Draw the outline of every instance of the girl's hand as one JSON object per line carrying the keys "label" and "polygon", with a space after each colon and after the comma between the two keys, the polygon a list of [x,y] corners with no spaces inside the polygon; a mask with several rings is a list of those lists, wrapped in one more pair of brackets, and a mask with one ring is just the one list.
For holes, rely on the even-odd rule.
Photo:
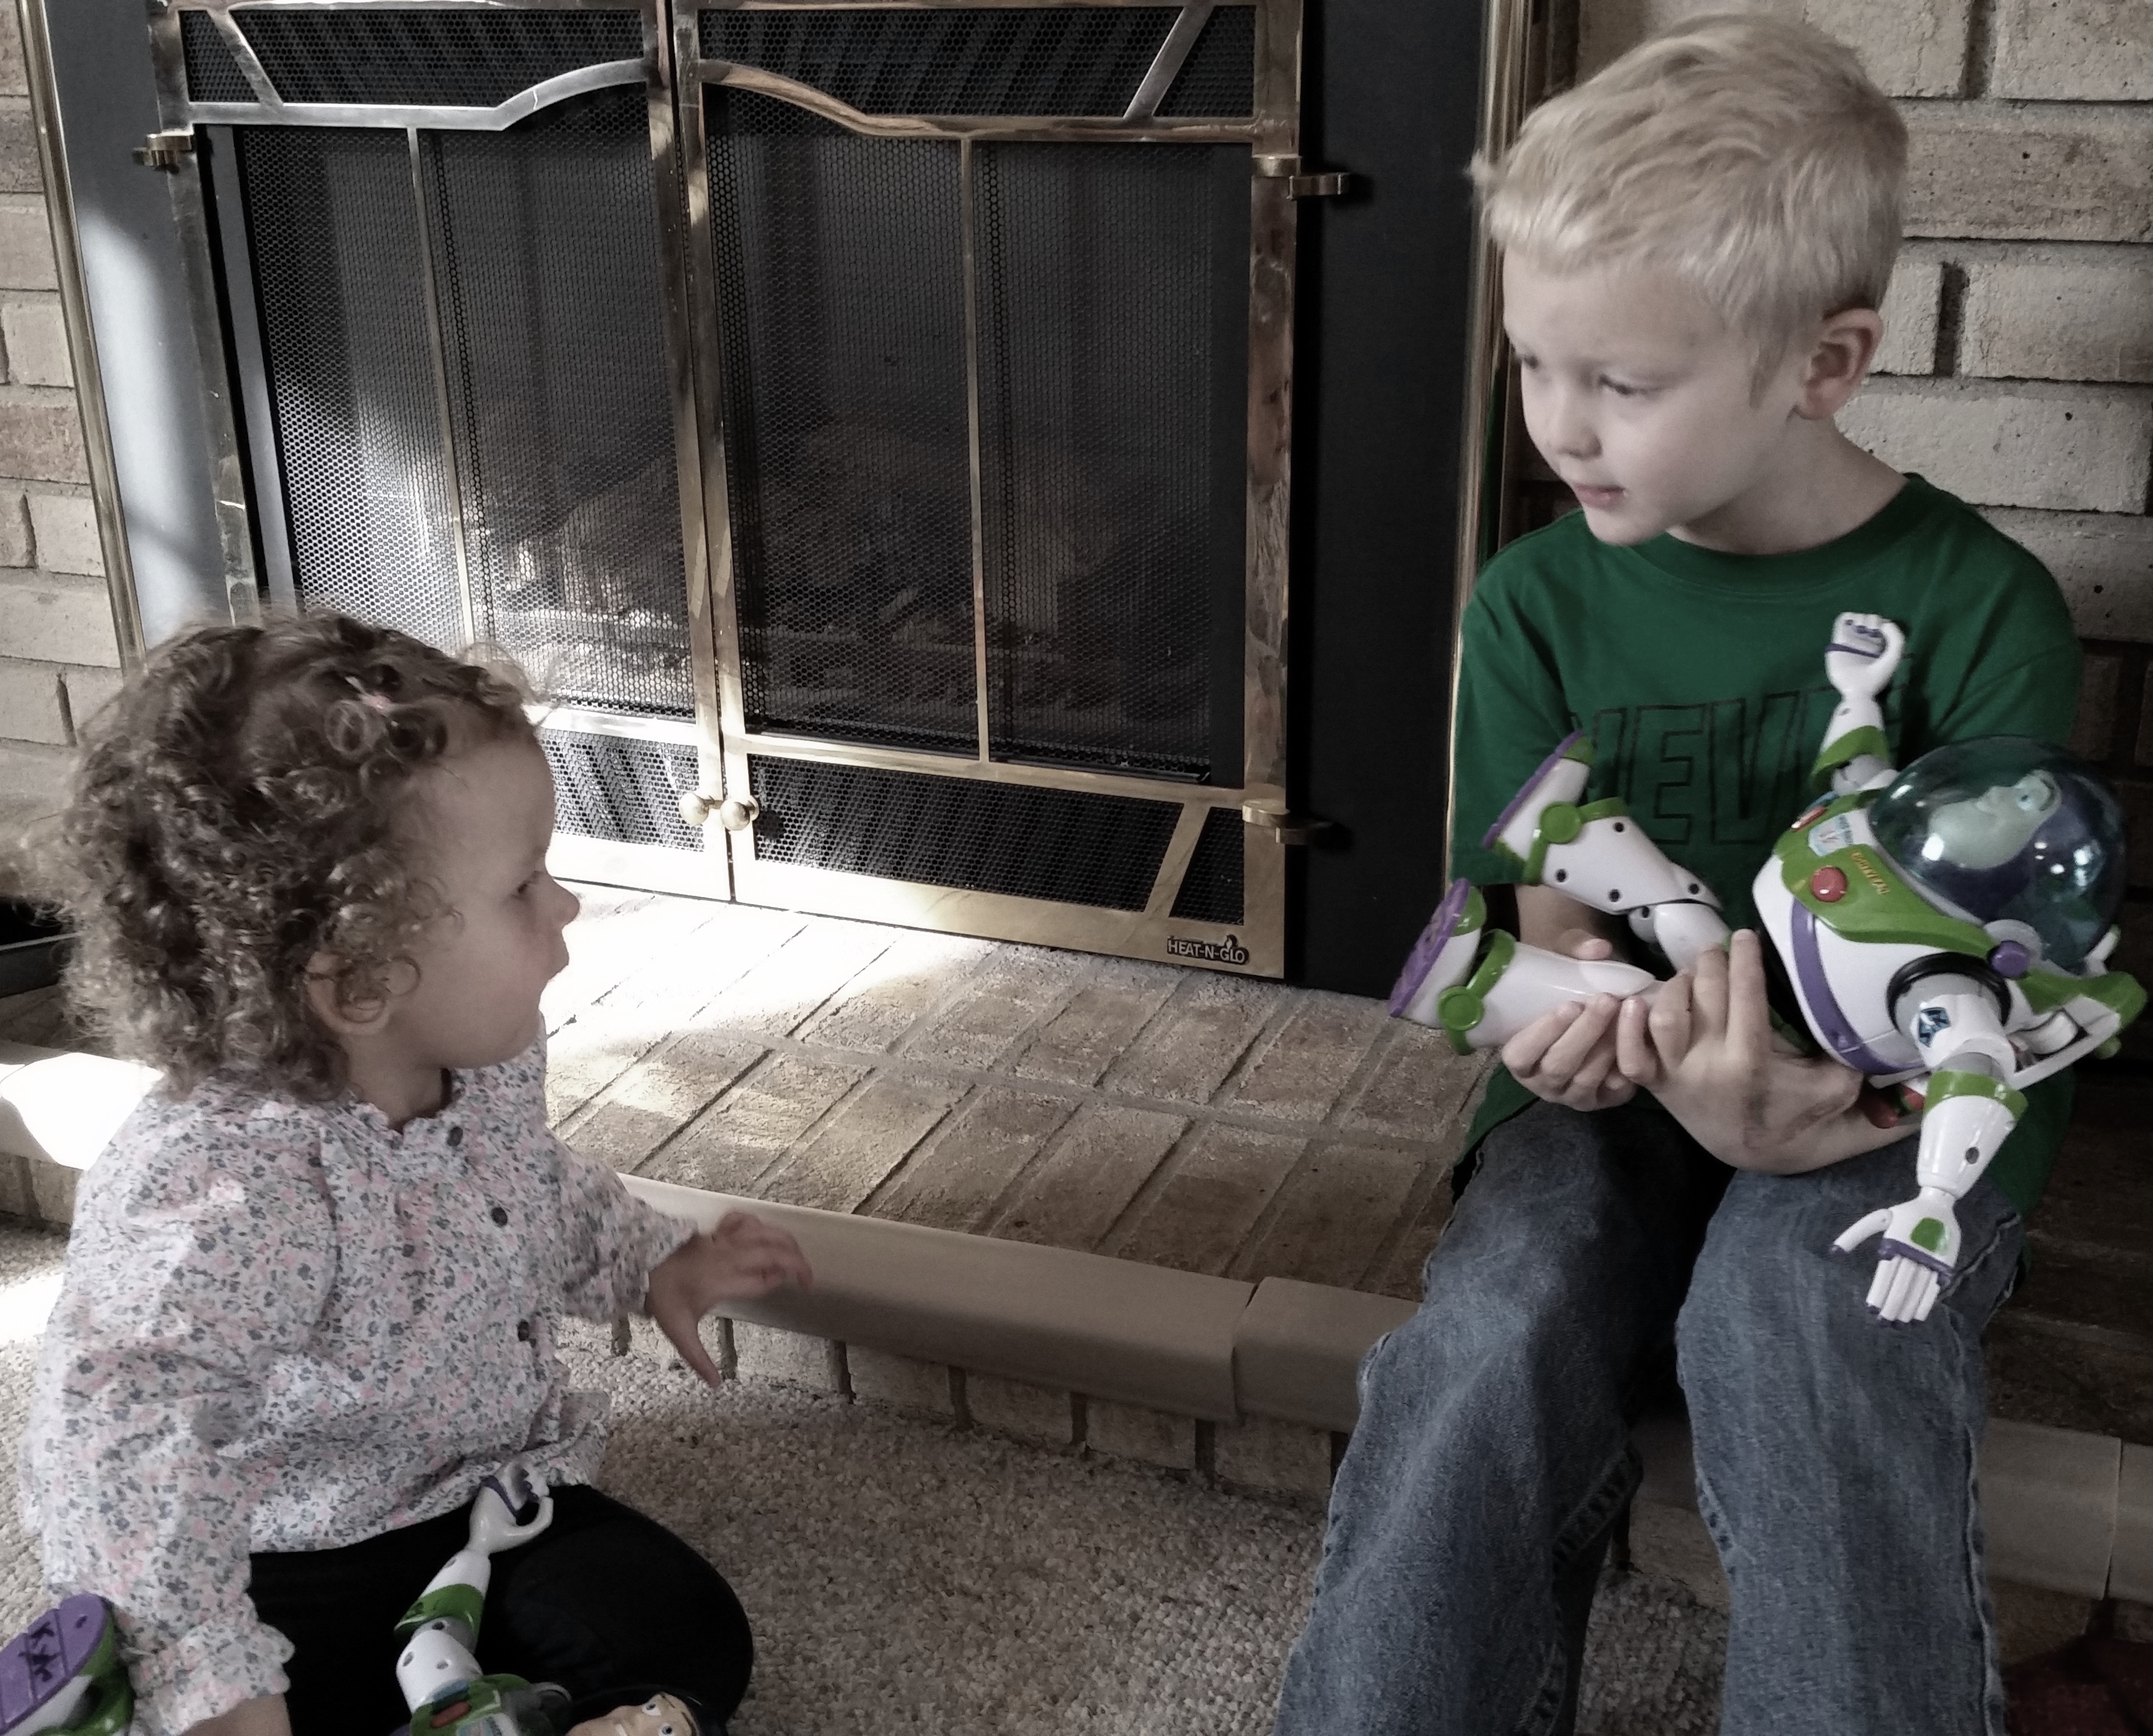
{"label": "girl's hand", "polygon": [[812,1273],[795,1239],[788,1233],[746,1212],[732,1212],[710,1230],[697,1233],[661,1261],[650,1275],[644,1307],[690,1367],[710,1386],[720,1385],[723,1376],[699,1337],[700,1320],[720,1301],[757,1299],[788,1281],[803,1291],[812,1289]]}
{"label": "girl's hand", "polygon": [[1796,1174],[1905,1138],[1904,1130],[1876,1128],[1857,1106],[1863,1077],[1833,1059],[1794,1054],[1771,1030],[1760,938],[1751,929],[1734,933],[1726,952],[1708,948],[1688,970],[1662,985],[1648,1009],[1634,1001],[1621,1009],[1616,1040],[1620,1072],[1633,1085],[1651,1091],[1700,1144],[1733,1168]]}
{"label": "girl's hand", "polygon": [[278,1695],[252,1698],[225,1713],[190,1726],[185,1736],[293,1736],[283,1696]]}

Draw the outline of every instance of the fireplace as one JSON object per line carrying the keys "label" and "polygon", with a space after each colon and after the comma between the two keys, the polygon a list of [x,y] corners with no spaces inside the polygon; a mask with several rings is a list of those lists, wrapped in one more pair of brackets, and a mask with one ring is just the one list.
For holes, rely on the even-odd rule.
{"label": "fireplace", "polygon": [[[1340,976],[1304,956],[1325,884],[1375,878],[1387,927],[1407,929],[1439,873],[1433,852],[1402,881],[1379,859],[1339,870],[1394,820],[1325,812],[1323,685],[1293,665],[1358,654],[1373,678],[1398,627],[1420,638],[1421,685],[1388,702],[1428,740],[1367,741],[1417,837],[1436,803],[1453,529],[1444,483],[1436,544],[1361,598],[1306,574],[1330,529],[1380,547],[1385,514],[1335,527],[1289,497],[1293,461],[1336,389],[1379,396],[1385,364],[1323,333],[1360,322],[1305,212],[1352,186],[1303,157],[1334,75],[1410,89],[1384,48],[1429,56],[1429,26],[1356,8],[1377,30],[1305,30],[1300,0],[1181,5],[520,0],[501,5],[154,0],[140,63],[156,115],[130,186],[92,145],[143,112],[88,68],[91,30],[68,8],[46,20],[99,348],[125,350],[103,214],[154,189],[168,201],[178,280],[154,300],[194,338],[198,428],[181,439],[211,483],[221,611],[333,605],[448,646],[497,645],[532,676],[558,796],[557,868],[578,877],[1272,975]],[[1429,214],[1452,247],[1428,333],[1393,332],[1406,362],[1442,352],[1447,374],[1419,415],[1453,440],[1465,339],[1460,185]],[[1468,139],[1478,54],[1453,55],[1445,120],[1418,128],[1453,176]],[[1401,112],[1348,168],[1390,193],[1413,120]],[[1443,456],[1435,440],[1392,415],[1374,470]],[[145,620],[205,612],[161,587],[137,559],[133,586]],[[1376,436],[1343,427],[1299,462],[1316,476]],[[115,429],[140,415],[108,357],[104,401]],[[1447,41],[1474,46],[1479,18],[1458,8]],[[1332,100],[1335,134],[1367,125]]]}

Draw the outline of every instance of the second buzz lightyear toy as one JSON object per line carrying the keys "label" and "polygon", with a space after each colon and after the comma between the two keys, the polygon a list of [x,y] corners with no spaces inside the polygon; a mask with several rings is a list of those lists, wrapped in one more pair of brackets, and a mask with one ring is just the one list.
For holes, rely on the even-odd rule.
{"label": "second buzz lightyear toy", "polygon": [[482,1483],[472,1503],[468,1542],[438,1572],[396,1627],[405,1643],[396,1666],[397,1680],[410,1712],[408,1736],[700,1736],[695,1715],[680,1698],[661,1690],[580,1722],[573,1722],[568,1694],[552,1683],[533,1684],[514,1674],[485,1674],[474,1655],[494,1554],[527,1542],[545,1530],[553,1518],[553,1500],[524,1459],[516,1458]]}
{"label": "second buzz lightyear toy", "polygon": [[[1989,738],[1934,750],[1901,772],[1890,766],[1879,700],[1905,651],[1901,629],[1878,615],[1840,615],[1824,659],[1839,698],[1815,771],[1830,789],[1783,834],[1753,885],[1753,899],[1813,1044],[1923,1111],[1914,1198],[1853,1224],[1834,1245],[1844,1252],[1880,1234],[1879,1263],[1867,1304],[1885,1321],[1925,1320],[1961,1251],[1954,1205],[1977,1181],[2024,1110],[2023,1088],[2090,1054],[2109,1053],[2147,998],[2133,978],[2106,970],[2124,880],[2122,812],[2112,793],[2068,755],[2026,738]],[[1484,843],[1519,864],[1524,884],[1554,887],[1589,906],[1622,915],[1679,970],[1728,935],[1712,889],[1667,859],[1615,798],[1580,805],[1592,762],[1591,746],[1577,733],[1556,749],[1490,829]],[[1650,993],[1652,975],[1616,961],[1572,960],[1487,930],[1481,894],[1463,880],[1453,883],[1392,991],[1392,1013],[1444,1031],[1459,1052],[1498,1046],[1563,1000]]]}

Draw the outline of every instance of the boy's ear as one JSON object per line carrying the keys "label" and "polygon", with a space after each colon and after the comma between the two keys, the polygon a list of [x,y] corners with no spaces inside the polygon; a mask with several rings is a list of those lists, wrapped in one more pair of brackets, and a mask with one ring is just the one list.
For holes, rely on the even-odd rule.
{"label": "boy's ear", "polygon": [[321,949],[310,957],[306,970],[305,990],[309,1009],[327,1031],[341,1041],[363,1037],[377,1031],[388,1018],[390,1005],[387,995],[367,1001],[347,1001],[341,990],[340,978],[345,960],[340,955]]}
{"label": "boy's ear", "polygon": [[1868,375],[1880,347],[1884,327],[1881,313],[1875,308],[1852,308],[1827,317],[1820,324],[1801,377],[1795,413],[1807,420],[1822,420],[1835,415],[1850,400]]}

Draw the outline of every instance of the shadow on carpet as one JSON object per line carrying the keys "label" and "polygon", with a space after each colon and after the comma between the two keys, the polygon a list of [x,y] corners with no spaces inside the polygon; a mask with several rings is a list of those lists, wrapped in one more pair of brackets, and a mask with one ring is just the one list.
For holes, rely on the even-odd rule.
{"label": "shadow on carpet", "polygon": [[[568,1322],[562,1336],[574,1383],[611,1392],[615,1418],[600,1484],[674,1528],[716,1564],[739,1591],[758,1635],[757,1673],[733,1736],[883,1736],[909,1731],[961,1736],[1053,1736],[1079,1731],[1144,1736],[1260,1736],[1268,1729],[1283,1659],[1302,1620],[1321,1544],[1321,1519],[1311,1509],[1229,1494],[1174,1473],[1046,1450],[836,1396],[751,1382],[709,1392],[643,1322],[628,1357],[612,1356],[604,1329]],[[1677,1588],[1612,1576],[1595,1609],[1580,1736],[1663,1736],[1715,1727],[1723,1621]],[[0,1440],[11,1465],[22,1429],[38,1321],[64,1242],[59,1237],[0,1219]],[[0,1504],[0,1635],[24,1626],[44,1601],[11,1500]]]}

